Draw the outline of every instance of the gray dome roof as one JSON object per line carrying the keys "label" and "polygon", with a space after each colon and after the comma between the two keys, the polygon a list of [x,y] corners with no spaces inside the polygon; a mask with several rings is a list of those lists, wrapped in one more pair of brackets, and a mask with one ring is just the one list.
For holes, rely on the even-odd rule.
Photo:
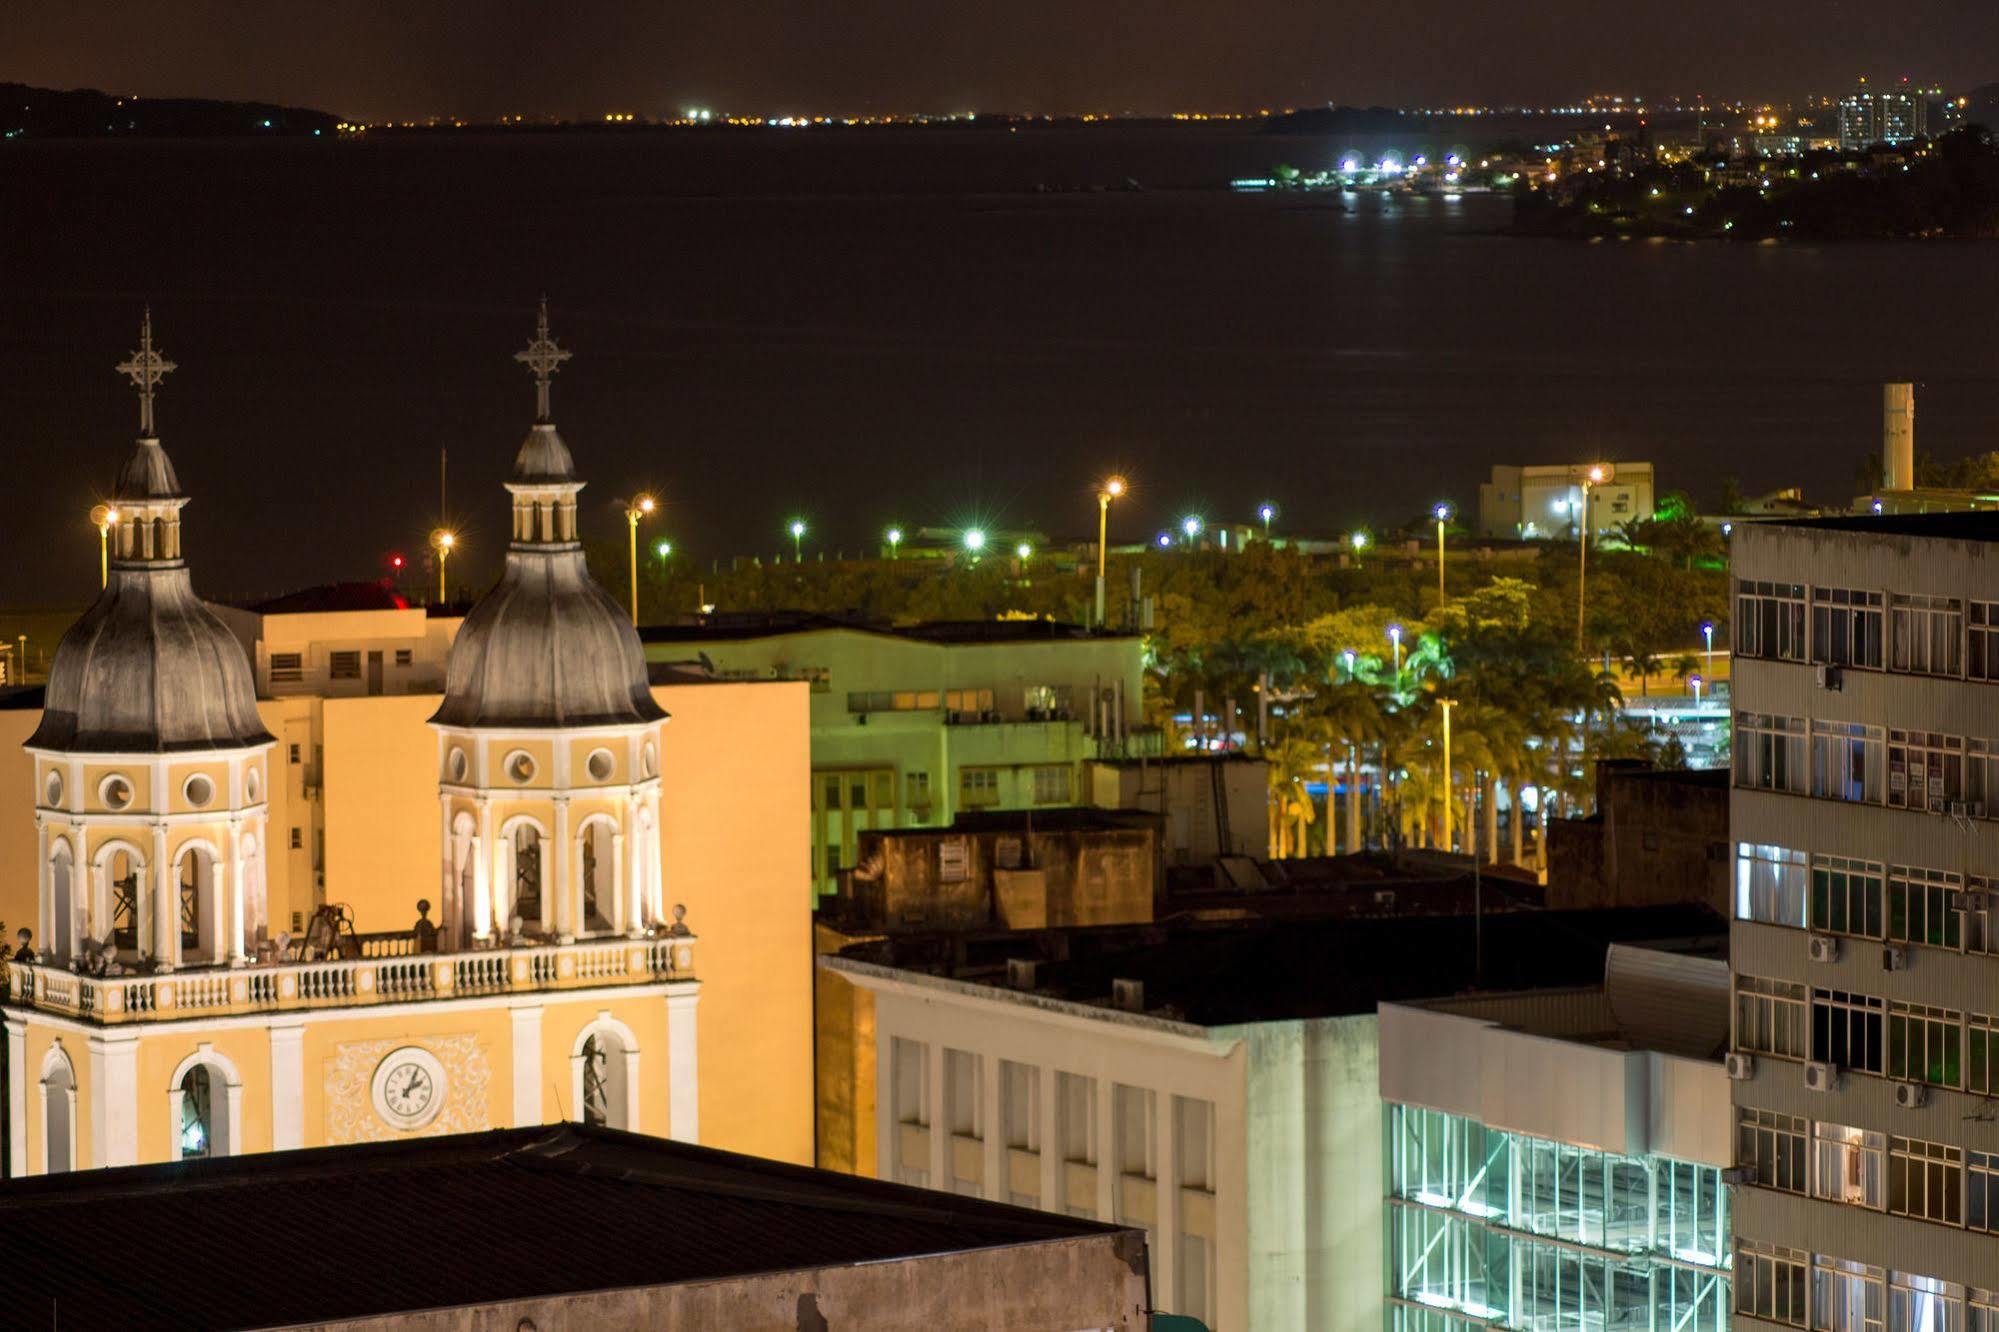
{"label": "gray dome roof", "polygon": [[557,432],[552,422],[540,422],[533,426],[517,454],[511,480],[517,484],[559,484],[574,480],[573,458],[568,448]]}
{"label": "gray dome roof", "polygon": [[468,612],[449,653],[444,702],[431,720],[433,724],[472,728],[559,728],[647,723],[666,717],[652,696],[641,644],[623,609],[589,577],[581,548],[510,548],[501,580]]}
{"label": "gray dome roof", "polygon": [[178,565],[114,566],[104,592],[61,639],[50,671],[41,723],[27,742],[27,747],[70,752],[151,753],[249,748],[272,742],[258,715],[251,667],[239,642],[193,592],[187,568]]}
{"label": "gray dome roof", "polygon": [[149,436],[138,439],[133,452],[120,471],[113,493],[115,500],[126,501],[184,498],[173,465],[158,439]]}

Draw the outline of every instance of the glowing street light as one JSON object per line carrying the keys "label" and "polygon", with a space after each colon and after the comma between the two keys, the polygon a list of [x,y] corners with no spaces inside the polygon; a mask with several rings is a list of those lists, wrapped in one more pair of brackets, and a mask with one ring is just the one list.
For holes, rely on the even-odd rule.
{"label": "glowing street light", "polygon": [[1696,709],[1700,708],[1703,683],[1703,677],[1697,673],[1689,677],[1689,682],[1694,695],[1694,704]]}
{"label": "glowing street light", "polygon": [[1193,544],[1205,527],[1203,521],[1199,516],[1190,515],[1182,519],[1180,526],[1189,545]]}
{"label": "glowing street light", "polygon": [[899,527],[891,526],[884,534],[886,542],[890,550],[890,560],[893,561],[898,557],[899,547],[903,540],[903,532]]}
{"label": "glowing street light", "polygon": [[975,556],[982,552],[987,542],[987,535],[982,528],[974,527],[965,530],[962,535],[962,542],[966,550],[970,552]]}
{"label": "glowing street light", "polygon": [[1257,510],[1257,515],[1261,521],[1266,539],[1268,538],[1271,526],[1276,510],[1274,504],[1265,501]]}
{"label": "glowing street light", "polygon": [[1371,538],[1365,530],[1357,530],[1349,535],[1349,544],[1355,559],[1356,567],[1359,566],[1364,551],[1370,543]]}
{"label": "glowing street light", "polygon": [[1019,542],[1014,550],[1017,558],[1024,563],[1031,558],[1033,551],[1031,544],[1026,542]]}
{"label": "glowing street light", "polygon": [[108,586],[108,533],[118,523],[119,515],[117,509],[101,504],[91,509],[90,518],[92,524],[96,526],[100,535],[100,588]]}
{"label": "glowing street light", "polygon": [[1125,495],[1127,484],[1122,477],[1113,475],[1105,480],[1099,488],[1097,496],[1099,507],[1099,531],[1097,547],[1097,571],[1095,587],[1095,622],[1099,628],[1104,627],[1106,612],[1106,553],[1108,508],[1111,502]]}
{"label": "glowing street light", "polygon": [[1170,532],[1161,531],[1157,537],[1157,543],[1159,547],[1163,549],[1172,547],[1173,539]]}
{"label": "glowing street light", "polygon": [[438,600],[441,605],[447,600],[447,565],[449,556],[455,548],[457,540],[456,534],[447,529],[439,528],[431,534],[430,542],[438,557],[439,588]]}
{"label": "glowing street light", "polygon": [[1433,507],[1433,515],[1436,523],[1438,568],[1438,603],[1440,607],[1447,601],[1445,574],[1445,538],[1447,524],[1453,513],[1452,506],[1447,502],[1440,502]]}
{"label": "glowing street light", "polygon": [[1391,623],[1387,629],[1387,634],[1392,644],[1395,674],[1399,677],[1401,666],[1402,645],[1404,633],[1404,627],[1399,623]]}
{"label": "glowing street light", "polygon": [[802,562],[802,539],[807,530],[806,522],[799,518],[794,518],[789,523],[787,529],[794,542],[794,563]]}
{"label": "glowing street light", "polygon": [[1451,760],[1452,710],[1457,700],[1439,697],[1438,702],[1442,710],[1443,806],[1442,849],[1448,854],[1452,848],[1454,785]]}
{"label": "glowing street light", "polygon": [[638,620],[637,528],[641,519],[655,513],[657,502],[650,495],[640,494],[628,505],[625,512],[628,522],[629,583],[631,616],[633,624],[637,626]]}
{"label": "glowing street light", "polygon": [[1712,620],[1704,620],[1699,627],[1704,639],[1705,662],[1707,677],[1713,679],[1713,639],[1716,626]]}
{"label": "glowing street light", "polygon": [[1579,653],[1585,648],[1585,591],[1587,552],[1589,544],[1592,512],[1590,501],[1590,493],[1593,486],[1599,485],[1610,479],[1613,471],[1605,464],[1596,464],[1588,467],[1583,474],[1581,485],[1581,509],[1578,521],[1579,533],[1579,567],[1577,627],[1577,648]]}
{"label": "glowing street light", "polygon": [[1350,648],[1342,651],[1341,656],[1346,669],[1347,677],[1350,682],[1353,678],[1357,657],[1356,651]]}

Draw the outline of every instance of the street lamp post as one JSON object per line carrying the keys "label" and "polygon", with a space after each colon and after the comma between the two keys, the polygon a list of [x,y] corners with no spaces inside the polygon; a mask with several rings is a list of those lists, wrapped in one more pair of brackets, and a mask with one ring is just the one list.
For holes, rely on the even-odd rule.
{"label": "street lamp post", "polygon": [[898,527],[891,526],[885,533],[885,539],[890,551],[890,561],[894,562],[898,557],[899,547],[903,539],[903,531]]}
{"label": "street lamp post", "polygon": [[1399,679],[1402,659],[1402,643],[1404,632],[1403,626],[1397,622],[1388,626],[1387,634],[1392,644],[1395,676]]}
{"label": "street lamp post", "polygon": [[788,530],[794,542],[794,563],[802,563],[802,539],[807,529],[805,522],[801,519],[795,518],[788,524]]}
{"label": "street lamp post", "polygon": [[1098,491],[1099,517],[1099,530],[1097,548],[1097,570],[1095,586],[1095,622],[1098,628],[1104,627],[1106,614],[1107,530],[1108,509],[1111,501],[1125,494],[1126,484],[1122,477],[1112,476],[1104,481]]}
{"label": "street lamp post", "polygon": [[119,516],[115,508],[105,505],[98,505],[91,511],[91,521],[98,529],[100,536],[100,588],[108,586],[108,533],[117,523]]}
{"label": "street lamp post", "polygon": [[982,528],[974,527],[965,530],[962,534],[962,544],[970,554],[975,563],[980,556],[987,542],[987,534]]}
{"label": "street lamp post", "polygon": [[438,529],[432,533],[431,544],[437,553],[439,578],[438,601],[441,606],[447,601],[447,570],[448,558],[455,548],[456,538],[454,533],[446,529]]}
{"label": "street lamp post", "polygon": [[1024,573],[1033,552],[1031,544],[1026,542],[1021,542],[1016,545],[1015,553],[1020,563],[1022,572]]}
{"label": "street lamp post", "polygon": [[1181,521],[1181,528],[1190,549],[1194,546],[1204,528],[1203,520],[1199,516],[1193,515],[1188,515]]}
{"label": "street lamp post", "polygon": [[629,570],[631,619],[635,627],[638,622],[637,529],[641,519],[652,514],[656,508],[656,501],[649,495],[640,494],[627,506]]}
{"label": "street lamp post", "polygon": [[1360,568],[1363,554],[1370,542],[1370,538],[1367,532],[1363,530],[1357,530],[1349,535],[1349,542],[1354,558],[1356,568]]}
{"label": "street lamp post", "polygon": [[1700,707],[1704,681],[1702,675],[1696,674],[1689,677],[1689,683],[1694,693],[1694,705],[1697,712]]}
{"label": "street lamp post", "polygon": [[1704,639],[1705,671],[1707,679],[1711,681],[1714,677],[1713,644],[1715,625],[1712,620],[1704,620],[1700,627]]}
{"label": "street lamp post", "polygon": [[1271,524],[1276,510],[1274,504],[1265,501],[1258,509],[1258,516],[1261,521],[1265,540],[1269,539]]}
{"label": "street lamp post", "polygon": [[1451,736],[1452,710],[1456,703],[1454,699],[1440,697],[1438,701],[1442,709],[1443,791],[1442,849],[1447,854],[1451,851],[1453,838],[1453,809],[1454,787],[1451,757]]}
{"label": "street lamp post", "polygon": [[1606,481],[1611,473],[1607,466],[1599,464],[1590,467],[1584,472],[1581,487],[1581,514],[1579,520],[1579,565],[1577,627],[1577,651],[1583,652],[1585,644],[1585,610],[1587,553],[1590,537],[1591,513],[1590,494],[1592,487]]}
{"label": "street lamp post", "polygon": [[1354,680],[1354,673],[1358,654],[1352,649],[1344,649],[1341,655],[1346,669],[1348,682]]}
{"label": "street lamp post", "polygon": [[1447,598],[1445,574],[1445,547],[1446,525],[1452,514],[1451,506],[1447,503],[1438,503],[1433,510],[1436,526],[1439,607],[1443,606]]}

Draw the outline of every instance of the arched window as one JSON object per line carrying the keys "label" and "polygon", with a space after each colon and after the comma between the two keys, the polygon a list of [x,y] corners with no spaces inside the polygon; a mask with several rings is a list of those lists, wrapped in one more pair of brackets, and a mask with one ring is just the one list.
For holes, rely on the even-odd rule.
{"label": "arched window", "polygon": [[75,892],[72,854],[68,840],[58,840],[50,851],[49,878],[52,934],[48,942],[54,961],[67,960],[75,953],[78,941],[78,905]]}
{"label": "arched window", "polygon": [[184,960],[220,961],[221,957],[217,944],[221,931],[218,927],[218,889],[217,860],[213,850],[196,844],[183,850],[176,875],[176,905],[181,955]]}
{"label": "arched window", "polygon": [[41,1083],[43,1115],[44,1172],[52,1174],[75,1169],[75,1109],[76,1087],[73,1071],[61,1046],[56,1044],[45,1059]]}
{"label": "arched window", "polygon": [[201,1159],[211,1155],[214,1122],[212,1077],[206,1064],[197,1064],[188,1070],[181,1080],[181,1115],[178,1129],[181,1159]]}
{"label": "arched window", "polygon": [[140,895],[145,876],[144,862],[133,850],[121,845],[114,845],[98,855],[97,862],[108,900],[113,943],[120,951],[130,955],[141,947]]}
{"label": "arched window", "polygon": [[575,1115],[583,1123],[633,1131],[638,1122],[638,1051],[636,1039],[630,1029],[604,1011],[580,1034],[572,1056]]}
{"label": "arched window", "polygon": [[616,879],[615,825],[608,818],[592,818],[579,833],[583,933],[606,933],[616,928],[621,906]]}
{"label": "arched window", "polygon": [[542,867],[541,840],[539,832],[533,825],[524,822],[516,826],[512,835],[514,875],[512,912],[529,925],[540,925],[543,920]]}

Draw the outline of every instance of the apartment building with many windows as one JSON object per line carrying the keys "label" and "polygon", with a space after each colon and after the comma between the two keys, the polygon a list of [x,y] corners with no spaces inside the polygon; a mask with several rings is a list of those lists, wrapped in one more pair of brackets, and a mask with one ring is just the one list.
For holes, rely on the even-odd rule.
{"label": "apartment building with many windows", "polygon": [[1999,1326],[1999,951],[1991,917],[1999,894],[1999,515],[1959,513],[1743,524],[1734,531],[1736,727],[1731,815],[1734,865],[1731,1072],[1737,1146],[1735,1283],[1739,1328],[1800,1327],[1847,1332],[1994,1332]]}

